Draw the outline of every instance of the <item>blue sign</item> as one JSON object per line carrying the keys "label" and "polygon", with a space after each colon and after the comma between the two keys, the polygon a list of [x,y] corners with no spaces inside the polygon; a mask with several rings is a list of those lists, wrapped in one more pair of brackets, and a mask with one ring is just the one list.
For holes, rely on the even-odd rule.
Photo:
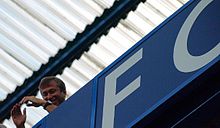
{"label": "blue sign", "polygon": [[[195,0],[189,2],[163,23],[140,41],[128,51],[93,79],[87,86],[82,88],[76,95],[74,95],[51,114],[45,118],[47,127],[61,127],[59,126],[71,127],[75,126],[103,128],[113,128],[131,127],[154,110],[159,106],[170,98],[198,76],[220,60],[220,35],[219,37],[220,29],[220,0]],[[82,101],[82,99],[87,100],[80,104],[80,107],[73,107]],[[86,109],[82,113],[78,109]],[[68,115],[68,119],[60,115]],[[77,124],[73,122],[77,120]],[[77,109],[73,110],[72,107]]]}
{"label": "blue sign", "polygon": [[97,99],[96,120],[95,127],[112,128],[116,128],[129,127],[133,125],[138,121],[167,100],[184,87],[191,81],[198,76],[213,64],[219,60],[220,48],[220,15],[215,13],[219,11],[220,1],[216,0],[203,0],[190,3],[187,9],[179,10],[176,15],[172,17],[161,26],[150,34],[144,38],[117,61],[113,65],[103,72],[97,77]]}

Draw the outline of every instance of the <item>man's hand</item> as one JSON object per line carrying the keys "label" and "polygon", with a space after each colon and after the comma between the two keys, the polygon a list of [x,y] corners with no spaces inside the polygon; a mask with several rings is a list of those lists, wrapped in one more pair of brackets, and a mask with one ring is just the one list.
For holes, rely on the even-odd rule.
{"label": "man's hand", "polygon": [[47,102],[45,100],[37,98],[34,96],[25,96],[20,102],[20,104],[26,103],[27,106],[32,106],[37,107],[42,106]]}
{"label": "man's hand", "polygon": [[23,110],[23,115],[22,113],[20,109],[21,109],[21,105],[19,104],[15,104],[17,105],[14,105],[11,111],[11,115],[14,122],[17,128],[24,128],[24,124],[26,120],[26,109]]}

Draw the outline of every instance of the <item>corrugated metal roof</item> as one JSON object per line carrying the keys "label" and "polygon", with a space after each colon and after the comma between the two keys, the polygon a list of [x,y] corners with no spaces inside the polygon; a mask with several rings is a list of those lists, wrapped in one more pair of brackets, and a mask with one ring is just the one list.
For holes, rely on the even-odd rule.
{"label": "corrugated metal roof", "polygon": [[[4,74],[1,78],[0,82],[5,89],[2,88],[2,90],[5,94],[13,92],[15,88],[23,83],[25,79],[31,76],[33,71],[37,71],[41,65],[47,63],[50,57],[54,56],[59,50],[65,47],[68,41],[73,40],[76,34],[82,32],[87,24],[91,24],[96,17],[101,15],[106,7],[110,7],[113,3],[113,1],[108,1],[104,2],[100,5],[95,1],[83,1],[55,0],[51,1],[39,0],[16,0],[12,1],[6,0],[1,0],[0,3],[0,48],[1,61],[0,70],[2,74]],[[2,95],[0,100],[4,100],[7,95]]]}
{"label": "corrugated metal roof", "polygon": [[[114,1],[112,0],[79,0],[55,0],[51,1],[39,0],[14,0],[10,1],[6,0],[1,0],[0,3],[0,80],[0,100],[4,100],[8,94],[14,92],[15,88],[22,85],[25,79],[26,79],[32,75],[33,71],[37,71],[41,65],[47,63],[50,57],[55,56],[59,50],[65,47],[68,41],[73,40],[77,34],[83,31],[87,25],[92,23],[96,17],[102,15],[104,9],[109,8],[113,5]],[[90,51],[84,53],[79,60],[74,60],[70,67],[65,68],[62,74],[56,75],[66,82],[68,96],[70,96],[116,59],[169,16],[189,0],[147,0],[146,2],[140,3],[136,10],[129,13],[126,19],[121,20],[119,24],[115,28],[111,28],[108,34],[101,37],[98,42],[93,44],[89,50]],[[25,124],[27,128],[32,126],[46,115],[47,113],[40,108],[27,108],[28,114],[27,123]],[[11,119],[6,119],[3,123],[9,127],[14,127]],[[39,92],[37,97],[40,97]]]}

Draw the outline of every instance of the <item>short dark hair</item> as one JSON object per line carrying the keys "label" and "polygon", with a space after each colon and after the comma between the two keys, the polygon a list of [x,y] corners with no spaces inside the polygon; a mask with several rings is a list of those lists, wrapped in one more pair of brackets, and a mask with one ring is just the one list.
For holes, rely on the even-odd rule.
{"label": "short dark hair", "polygon": [[66,93],[66,87],[64,82],[60,79],[54,76],[47,76],[45,77],[41,80],[38,88],[41,89],[39,88],[43,85],[50,84],[48,83],[54,80],[56,82],[58,87],[59,87],[62,92]]}

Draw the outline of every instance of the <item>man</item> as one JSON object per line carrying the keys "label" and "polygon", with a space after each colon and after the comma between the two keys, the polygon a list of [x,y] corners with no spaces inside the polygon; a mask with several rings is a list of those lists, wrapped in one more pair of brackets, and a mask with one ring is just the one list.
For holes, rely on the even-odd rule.
{"label": "man", "polygon": [[26,109],[23,110],[23,114],[22,115],[21,109],[21,105],[25,103],[26,103],[27,106],[39,107],[42,106],[46,111],[50,112],[52,111],[64,101],[65,101],[66,93],[66,88],[64,82],[58,78],[53,76],[49,76],[42,79],[38,87],[43,98],[43,99],[36,98],[35,96],[27,96],[23,98],[20,102],[13,106],[11,113],[12,118],[17,128],[24,128],[24,124],[26,120]]}

